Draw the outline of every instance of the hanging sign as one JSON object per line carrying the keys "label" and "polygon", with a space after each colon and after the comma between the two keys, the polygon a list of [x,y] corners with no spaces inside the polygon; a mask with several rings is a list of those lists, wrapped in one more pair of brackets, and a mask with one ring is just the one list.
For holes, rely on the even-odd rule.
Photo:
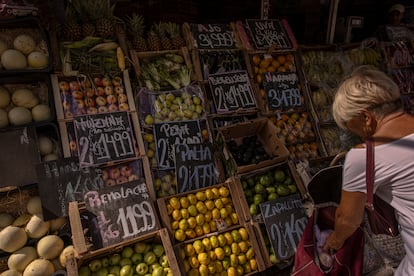
{"label": "hanging sign", "polygon": [[104,183],[102,177],[102,172],[100,168],[92,167],[80,168],[77,157],[70,157],[41,163],[36,165],[36,169],[38,180],[39,194],[41,198],[43,213],[44,217],[46,220],[58,217],[67,216],[69,202],[76,201],[82,202],[85,193],[92,190],[98,190],[104,187]]}
{"label": "hanging sign", "polygon": [[213,157],[212,144],[200,144],[180,144],[175,146],[175,164],[177,183],[177,189],[178,193],[181,193],[206,187],[216,184],[217,180],[215,169],[215,165]]}
{"label": "hanging sign", "polygon": [[85,207],[89,212],[89,220],[91,227],[92,237],[95,248],[102,248],[128,240],[132,239],[138,236],[158,229],[156,217],[156,213],[151,203],[145,182],[134,181],[123,184],[108,187],[99,190],[87,192],[84,196]]}
{"label": "hanging sign", "polygon": [[263,74],[263,84],[269,108],[272,109],[285,109],[301,107],[304,103],[301,95],[298,75],[293,72],[268,72]]}
{"label": "hanging sign", "polygon": [[307,223],[307,217],[299,195],[295,194],[290,196],[277,199],[263,203],[259,205],[266,229],[274,252],[279,260],[285,260],[293,257]]}
{"label": "hanging sign", "polygon": [[158,162],[158,167],[162,169],[170,169],[174,168],[174,146],[180,144],[194,144],[202,142],[202,138],[200,124],[198,120],[191,121],[185,121],[162,123],[154,123],[154,137],[156,148],[156,155]]}
{"label": "hanging sign", "polygon": [[191,24],[191,31],[196,44],[196,48],[201,49],[233,49],[237,48],[236,42],[233,36],[233,31],[229,24]]}
{"label": "hanging sign", "polygon": [[292,44],[285,28],[281,21],[276,19],[270,20],[263,20],[247,19],[246,22],[248,28],[250,32],[251,39],[252,39],[255,45],[256,49],[267,49],[271,48],[280,49],[292,49]]}
{"label": "hanging sign", "polygon": [[130,122],[129,117],[127,112],[116,112],[112,113],[105,113],[74,117],[74,127],[78,149],[79,162],[81,167],[93,166],[113,161],[118,161],[133,158],[136,156],[132,128]]}
{"label": "hanging sign", "polygon": [[226,113],[237,110],[256,109],[256,102],[252,88],[246,71],[238,71],[236,72],[232,72],[210,75],[208,79],[210,86],[213,99],[218,114],[222,113]]}

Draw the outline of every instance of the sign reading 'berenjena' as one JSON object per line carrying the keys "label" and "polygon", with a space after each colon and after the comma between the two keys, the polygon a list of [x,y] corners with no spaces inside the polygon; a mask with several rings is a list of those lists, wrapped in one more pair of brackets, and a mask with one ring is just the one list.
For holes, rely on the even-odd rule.
{"label": "sign reading 'berenjena'", "polygon": [[211,144],[180,144],[175,146],[175,163],[178,193],[181,193],[214,185],[217,181],[213,156],[213,152]]}
{"label": "sign reading 'berenjena'", "polygon": [[154,123],[154,138],[156,145],[156,155],[158,162],[158,167],[164,169],[170,169],[174,168],[174,146],[180,144],[194,144],[202,142],[202,137],[201,133],[200,124],[198,120],[194,120],[190,121],[185,121],[162,123]]}
{"label": "sign reading 'berenjena'", "polygon": [[273,47],[276,49],[288,49],[292,48],[292,44],[286,31],[281,21],[276,19],[270,20],[261,20],[247,19],[246,22],[256,49],[267,49]]}
{"label": "sign reading 'berenjena'", "polygon": [[256,103],[253,91],[246,71],[235,71],[237,72],[232,72],[210,75],[208,79],[210,85],[214,103],[218,114],[225,113],[237,110],[243,110],[256,108]]}
{"label": "sign reading 'berenjena'", "polygon": [[44,218],[47,220],[68,215],[68,208],[69,202],[76,201],[82,202],[85,193],[92,190],[98,190],[104,187],[104,183],[102,177],[102,172],[100,168],[96,167],[92,167],[80,168],[79,163],[76,157],[70,157],[41,163],[36,165],[36,169],[38,180],[39,194],[41,198],[43,213]]}
{"label": "sign reading 'berenjena'", "polygon": [[295,255],[295,250],[300,240],[305,227],[307,223],[307,217],[301,200],[299,194],[295,194],[287,197],[284,197],[260,204],[261,212],[268,235],[274,252],[279,260],[285,260],[290,258]]}
{"label": "sign reading 'berenjena'", "polygon": [[270,72],[263,74],[263,84],[269,108],[274,110],[277,109],[285,109],[301,107],[303,104],[303,102],[300,90],[299,79],[297,74],[293,72]]}
{"label": "sign reading 'berenjena'", "polygon": [[106,113],[75,117],[74,122],[74,127],[78,149],[79,162],[81,167],[93,166],[106,163],[112,161],[118,161],[132,158],[136,156],[134,144],[132,128],[130,122],[129,117],[127,112],[115,112],[113,113]]}
{"label": "sign reading 'berenjena'", "polygon": [[84,195],[84,199],[86,208],[89,212],[89,221],[91,226],[93,243],[95,248],[102,248],[128,240],[132,239],[145,233],[157,230],[158,227],[154,209],[149,196],[145,182],[134,181],[123,184],[111,186],[105,188],[98,191],[89,191]]}
{"label": "sign reading 'berenjena'", "polygon": [[191,24],[191,31],[193,35],[196,44],[196,48],[201,49],[233,49],[237,47],[235,41],[233,37],[233,32],[229,24]]}

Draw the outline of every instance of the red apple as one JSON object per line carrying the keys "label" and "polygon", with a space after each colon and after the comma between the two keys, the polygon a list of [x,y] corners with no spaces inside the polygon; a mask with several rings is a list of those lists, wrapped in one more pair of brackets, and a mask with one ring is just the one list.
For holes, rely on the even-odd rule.
{"label": "red apple", "polygon": [[83,99],[83,92],[82,92],[78,90],[72,90],[72,97],[75,99]]}
{"label": "red apple", "polygon": [[102,96],[98,96],[95,100],[97,105],[100,106],[105,106],[107,103],[106,98]]}
{"label": "red apple", "polygon": [[95,100],[92,98],[87,98],[86,97],[85,102],[88,107],[95,107]]}
{"label": "red apple", "polygon": [[130,167],[126,165],[124,167],[123,165],[120,169],[120,172],[122,176],[128,177],[130,176],[132,172]]}
{"label": "red apple", "polygon": [[99,87],[102,86],[102,82],[101,78],[97,77],[95,77],[94,80],[95,85]]}
{"label": "red apple", "polygon": [[117,86],[121,85],[122,81],[122,78],[119,76],[115,76],[112,80],[112,84],[115,86]]}
{"label": "red apple", "polygon": [[114,89],[116,94],[123,94],[124,92],[124,88],[121,86],[115,86],[115,88]]}
{"label": "red apple", "polygon": [[92,98],[95,96],[95,91],[90,87],[88,88],[86,88],[85,91],[87,97]]}
{"label": "red apple", "polygon": [[119,110],[124,111],[130,110],[129,109],[129,105],[126,103],[123,103],[119,104]]}
{"label": "red apple", "polygon": [[100,113],[104,113],[108,112],[108,108],[105,106],[99,106],[98,109],[99,114]]}
{"label": "red apple", "polygon": [[94,107],[89,107],[87,110],[87,114],[97,114],[98,113],[98,109]]}
{"label": "red apple", "polygon": [[128,100],[126,94],[119,94],[118,97],[118,102],[121,103],[126,103]]}
{"label": "red apple", "polygon": [[110,104],[108,107],[108,111],[111,112],[119,111],[118,110],[118,106],[115,104]]}
{"label": "red apple", "polygon": [[128,182],[128,178],[124,177],[125,176],[120,176],[120,177],[116,179],[116,183],[118,184],[122,184]]}
{"label": "red apple", "polygon": [[107,86],[111,85],[111,82],[109,78],[105,77],[101,79],[102,85],[106,87]]}
{"label": "red apple", "polygon": [[97,96],[101,96],[105,95],[105,91],[103,87],[96,87],[96,89],[95,93]]}
{"label": "red apple", "polygon": [[109,85],[110,86],[105,86],[104,90],[106,95],[112,95],[114,91],[113,92],[113,87]]}
{"label": "red apple", "polygon": [[115,104],[117,101],[117,97],[114,95],[108,95],[106,98],[108,104]]}
{"label": "red apple", "polygon": [[109,173],[110,178],[113,179],[117,179],[120,175],[120,170],[118,168],[114,167],[115,168],[110,168]]}
{"label": "red apple", "polygon": [[59,83],[59,87],[60,91],[64,91],[65,92],[69,90],[69,85],[67,81],[60,81]]}
{"label": "red apple", "polygon": [[75,140],[71,140],[69,143],[69,145],[70,151],[74,152],[77,151],[77,145]]}

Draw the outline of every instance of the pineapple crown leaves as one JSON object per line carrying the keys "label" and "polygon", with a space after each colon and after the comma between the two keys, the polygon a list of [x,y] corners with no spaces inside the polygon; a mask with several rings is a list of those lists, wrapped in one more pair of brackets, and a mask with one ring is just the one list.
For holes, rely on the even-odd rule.
{"label": "pineapple crown leaves", "polygon": [[180,28],[178,24],[173,22],[169,22],[165,23],[167,24],[166,30],[167,34],[171,37],[178,36],[180,35]]}
{"label": "pineapple crown leaves", "polygon": [[133,13],[132,16],[127,16],[126,19],[128,25],[128,29],[129,33],[133,36],[142,36],[142,33],[143,35],[145,28],[144,17],[136,13]]}

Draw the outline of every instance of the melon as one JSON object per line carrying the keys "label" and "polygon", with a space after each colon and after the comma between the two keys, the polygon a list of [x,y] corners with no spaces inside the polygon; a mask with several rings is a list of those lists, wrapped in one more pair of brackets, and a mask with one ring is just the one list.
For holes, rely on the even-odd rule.
{"label": "melon", "polygon": [[6,108],[10,103],[10,94],[8,90],[4,87],[0,86],[0,108]]}
{"label": "melon", "polygon": [[34,260],[38,258],[35,247],[30,246],[26,246],[16,251],[10,255],[7,261],[8,267],[17,271],[22,272],[23,272],[28,265]]}
{"label": "melon", "polygon": [[26,56],[23,55],[20,51],[13,49],[7,49],[2,53],[1,58],[1,63],[3,67],[7,70],[14,70],[25,69],[27,66],[27,61]]}
{"label": "melon", "polygon": [[55,272],[55,269],[51,261],[43,259],[35,259],[27,266],[23,273],[23,276],[46,276],[50,275]]}
{"label": "melon", "polygon": [[16,251],[22,248],[26,243],[28,239],[26,232],[22,228],[15,226],[10,225],[10,226],[5,227],[4,229],[0,231],[0,249],[6,252],[11,253]]}
{"label": "melon", "polygon": [[50,223],[48,221],[44,221],[43,218],[38,215],[34,214],[26,225],[25,230],[29,238],[37,239],[42,237],[46,235],[46,234],[49,230]]}
{"label": "melon", "polygon": [[15,270],[11,269],[10,269],[8,270],[7,270],[1,273],[0,276],[22,276],[22,273],[19,272]]}
{"label": "melon", "polygon": [[11,109],[8,114],[8,119],[10,123],[11,124],[16,126],[20,125],[24,125],[32,122],[32,114],[30,110],[24,107],[15,107]]}
{"label": "melon", "polygon": [[21,34],[21,35],[16,36],[13,42],[13,47],[17,50],[26,55],[27,55],[34,51],[36,47],[36,43],[34,39],[29,35],[25,34]]}
{"label": "melon", "polygon": [[50,119],[51,115],[51,111],[49,106],[45,104],[37,104],[31,111],[33,120],[37,122],[42,121],[44,121]]}
{"label": "melon", "polygon": [[42,209],[41,198],[38,196],[31,196],[26,205],[26,208],[28,213],[33,215],[36,214],[40,214],[44,211]]}
{"label": "melon", "polygon": [[47,67],[48,63],[48,59],[46,55],[39,51],[34,51],[29,54],[27,58],[28,64],[31,67],[37,69],[39,69]]}
{"label": "melon", "polygon": [[37,252],[40,258],[51,260],[59,256],[62,251],[64,247],[64,243],[62,239],[57,235],[47,235],[40,239],[37,244]]}

